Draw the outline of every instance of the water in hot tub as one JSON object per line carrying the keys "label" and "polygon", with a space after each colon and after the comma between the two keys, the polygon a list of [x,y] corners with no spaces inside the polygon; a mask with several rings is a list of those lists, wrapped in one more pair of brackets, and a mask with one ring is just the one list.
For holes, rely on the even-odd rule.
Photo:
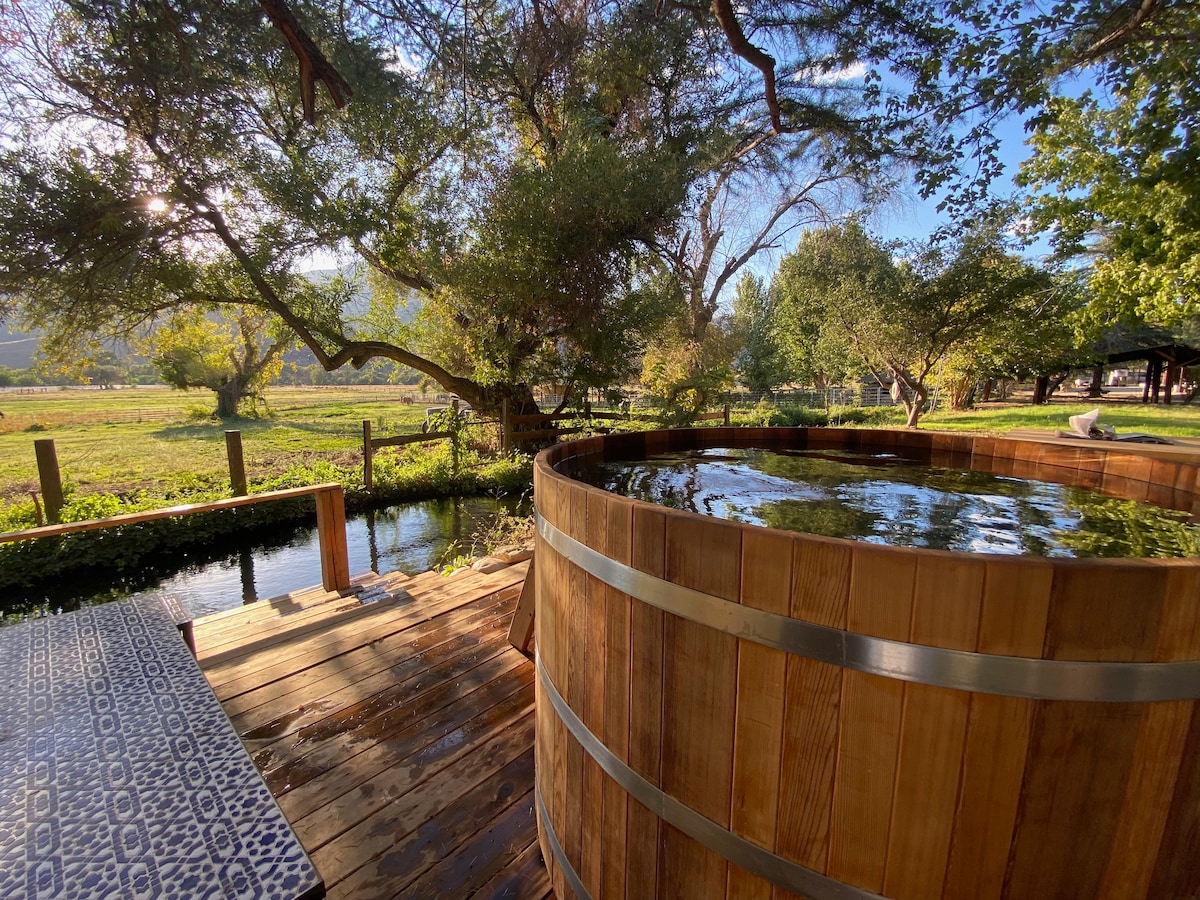
{"label": "water in hot tub", "polygon": [[666,506],[752,524],[898,546],[1040,556],[1170,557],[1200,555],[1200,526],[1190,524],[1185,514],[1106,496],[1093,491],[1055,483],[1006,477],[967,469],[939,468],[891,454],[862,454],[827,450],[795,451],[717,448],[664,454],[636,461],[613,460],[594,462],[572,476],[609,491]]}

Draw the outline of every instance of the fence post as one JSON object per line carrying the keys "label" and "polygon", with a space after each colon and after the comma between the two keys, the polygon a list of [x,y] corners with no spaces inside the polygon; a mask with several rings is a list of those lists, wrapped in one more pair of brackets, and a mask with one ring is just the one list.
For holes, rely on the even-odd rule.
{"label": "fence post", "polygon": [[240,430],[226,430],[225,435],[228,463],[232,492],[234,496],[244,496],[248,494],[241,437]]}
{"label": "fence post", "polygon": [[730,427],[730,406],[728,402],[725,402],[723,409],[723,423],[725,427]]}
{"label": "fence post", "polygon": [[501,434],[501,438],[500,442],[502,455],[508,456],[511,449],[511,432],[509,400],[505,397],[501,402],[500,426]]}
{"label": "fence post", "polygon": [[57,524],[60,520],[60,515],[64,500],[60,473],[53,439],[36,439],[34,443],[40,483],[47,521],[52,524]]}
{"label": "fence post", "polygon": [[350,579],[345,517],[344,490],[340,484],[315,494],[316,504],[318,535],[323,587],[327,591],[340,591],[349,587]]}
{"label": "fence post", "polygon": [[364,482],[365,489],[369,491],[373,489],[373,449],[371,441],[371,424],[370,420],[362,420],[363,438]]}

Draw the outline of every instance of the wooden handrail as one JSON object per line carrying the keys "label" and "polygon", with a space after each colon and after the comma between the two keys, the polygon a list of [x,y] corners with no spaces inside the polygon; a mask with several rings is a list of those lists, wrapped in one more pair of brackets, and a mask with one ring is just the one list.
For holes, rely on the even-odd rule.
{"label": "wooden handrail", "polygon": [[217,511],[277,500],[291,499],[311,495],[315,495],[323,587],[330,592],[349,588],[350,578],[345,526],[344,490],[341,484],[327,483],[319,485],[288,489],[195,504],[188,504],[97,519],[37,527],[14,532],[0,533],[0,544],[138,524],[161,519],[180,517],[197,513]]}
{"label": "wooden handrail", "polygon": [[395,436],[384,438],[371,438],[370,442],[372,449],[385,447],[404,446],[416,443],[437,441],[453,437],[451,432],[428,432]]}

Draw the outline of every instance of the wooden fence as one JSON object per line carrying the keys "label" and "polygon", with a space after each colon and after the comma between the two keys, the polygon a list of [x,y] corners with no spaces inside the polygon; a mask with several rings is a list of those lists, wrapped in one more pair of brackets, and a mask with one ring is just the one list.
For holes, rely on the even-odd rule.
{"label": "wooden fence", "polygon": [[442,440],[454,437],[451,432],[424,432],[394,436],[385,438],[372,438],[372,428],[370,420],[362,420],[364,471],[364,486],[368,491],[373,489],[373,462],[374,452],[377,448],[400,446]]}

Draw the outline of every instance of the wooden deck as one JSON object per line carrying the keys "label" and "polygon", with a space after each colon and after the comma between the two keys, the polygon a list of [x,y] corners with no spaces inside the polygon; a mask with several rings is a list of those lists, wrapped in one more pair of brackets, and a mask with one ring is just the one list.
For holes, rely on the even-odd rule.
{"label": "wooden deck", "polygon": [[526,562],[490,575],[464,574],[448,580],[436,573],[356,578],[351,597],[314,590],[197,619],[194,630],[199,663],[278,802],[323,877],[331,898],[545,898],[553,895],[537,842],[533,792],[534,674],[531,662],[507,643],[507,629],[528,567]]}

